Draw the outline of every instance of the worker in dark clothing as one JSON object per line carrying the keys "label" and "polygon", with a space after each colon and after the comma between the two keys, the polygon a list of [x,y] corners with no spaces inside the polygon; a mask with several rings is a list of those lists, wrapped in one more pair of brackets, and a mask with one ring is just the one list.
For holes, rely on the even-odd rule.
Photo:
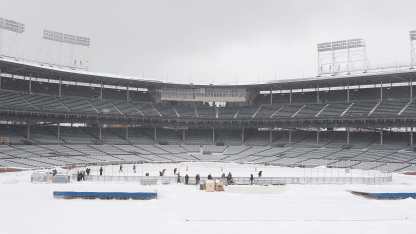
{"label": "worker in dark clothing", "polygon": [[262,176],[262,172],[261,170],[258,174],[259,178],[260,177]]}
{"label": "worker in dark clothing", "polygon": [[199,184],[200,178],[199,174],[197,174],[196,177],[196,184]]}
{"label": "worker in dark clothing", "polygon": [[121,164],[120,167],[119,172],[123,172],[123,168]]}
{"label": "worker in dark clothing", "polygon": [[85,182],[86,178],[85,180],[86,174],[86,172],[84,170],[82,173],[82,178]]}
{"label": "worker in dark clothing", "polygon": [[90,169],[88,167],[86,170],[87,175],[89,175],[90,171]]}
{"label": "worker in dark clothing", "polygon": [[78,170],[77,175],[77,181],[80,181],[80,172]]}
{"label": "worker in dark clothing", "polygon": [[166,169],[163,169],[162,172],[162,176],[164,176]]}
{"label": "worker in dark clothing", "polygon": [[180,173],[178,171],[177,176],[177,183],[181,183],[180,180]]}
{"label": "worker in dark clothing", "polygon": [[221,177],[221,178],[225,178],[225,173],[223,173]]}
{"label": "worker in dark clothing", "polygon": [[146,173],[145,176],[149,176],[149,173]]}
{"label": "worker in dark clothing", "polygon": [[136,173],[136,166],[134,164],[133,169],[134,173]]}
{"label": "worker in dark clothing", "polygon": [[208,176],[208,180],[212,180],[211,172]]}
{"label": "worker in dark clothing", "polygon": [[186,174],[185,179],[185,184],[188,184],[189,177],[188,174]]}
{"label": "worker in dark clothing", "polygon": [[51,172],[53,172],[53,177],[57,174],[57,170],[55,169]]}
{"label": "worker in dark clothing", "polygon": [[232,182],[232,175],[229,171],[229,174],[227,176],[227,184],[231,184]]}
{"label": "worker in dark clothing", "polygon": [[252,186],[253,183],[253,178],[254,180],[253,175],[254,174],[251,174],[250,179],[250,183]]}
{"label": "worker in dark clothing", "polygon": [[100,172],[100,176],[102,176],[103,169],[102,166],[99,170]]}
{"label": "worker in dark clothing", "polygon": [[159,171],[160,176],[163,176],[163,172]]}
{"label": "worker in dark clothing", "polygon": [[174,168],[174,175],[176,175],[177,168]]}

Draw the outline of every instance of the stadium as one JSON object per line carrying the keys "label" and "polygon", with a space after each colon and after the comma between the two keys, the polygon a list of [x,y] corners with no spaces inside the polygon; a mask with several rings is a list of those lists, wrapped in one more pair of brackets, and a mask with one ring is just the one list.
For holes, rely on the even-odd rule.
{"label": "stadium", "polygon": [[363,74],[359,75],[283,81],[264,84],[230,85],[225,86],[180,84],[130,78],[116,78],[110,74],[101,75],[88,72],[71,71],[4,59],[0,60],[1,78],[1,125],[3,144],[0,165],[4,167],[18,167],[27,168],[65,166],[69,164],[123,161],[179,162],[184,161],[212,161],[330,166],[344,168],[387,171],[392,172],[416,171],[413,135],[414,122],[416,117],[416,106],[414,102],[413,83],[416,73],[412,70],[381,74]]}
{"label": "stadium", "polygon": [[[19,57],[0,56],[0,177],[3,212],[0,219],[9,221],[0,228],[0,233],[23,233],[34,229],[36,233],[51,233],[67,224],[66,218],[76,216],[70,222],[80,222],[80,231],[130,231],[140,219],[139,226],[153,233],[173,229],[183,233],[208,233],[213,231],[200,229],[212,225],[222,230],[234,230],[242,233],[260,231],[267,233],[279,229],[295,233],[308,229],[313,233],[343,233],[339,228],[354,232],[369,230],[402,233],[412,233],[416,216],[414,199],[371,200],[351,193],[415,193],[416,147],[413,132],[416,126],[416,94],[413,90],[416,82],[416,72],[413,65],[371,68],[365,64],[352,70],[353,61],[326,64],[319,56],[319,72],[317,77],[236,84],[182,83],[91,72],[81,61],[69,66],[50,62],[25,60]],[[52,192],[66,190],[85,192],[157,192],[157,200],[147,201],[67,200],[53,199]],[[350,39],[346,47],[342,47],[346,41],[333,42],[328,51],[328,44],[318,44],[318,55],[339,50],[366,49],[362,39]],[[225,193],[208,193],[200,190],[197,175],[205,182],[211,176],[225,185]],[[57,40],[53,31],[44,32],[44,40]],[[91,169],[82,182],[77,179],[77,173]],[[93,210],[97,217],[82,213],[83,209]],[[79,46],[89,45],[89,38],[82,42],[73,42]],[[40,217],[43,211],[53,215],[45,220]],[[28,204],[17,203],[16,197],[26,199]],[[229,173],[234,175],[232,181],[221,176]],[[416,32],[411,31],[411,44],[416,38]],[[59,176],[71,178],[60,183]],[[71,228],[59,232],[72,233]],[[346,70],[339,69],[347,62]],[[21,221],[30,224],[18,226]]]}

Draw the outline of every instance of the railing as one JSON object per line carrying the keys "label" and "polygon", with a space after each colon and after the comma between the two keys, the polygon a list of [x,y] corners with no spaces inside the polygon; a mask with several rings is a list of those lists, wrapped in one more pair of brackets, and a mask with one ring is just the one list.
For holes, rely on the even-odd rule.
{"label": "railing", "polygon": [[[273,185],[296,184],[377,184],[384,183],[392,181],[392,177],[393,176],[389,175],[384,177],[314,177],[267,177],[253,178],[253,185]],[[169,176],[102,176],[90,175],[86,177],[86,181],[113,182],[134,182],[141,183],[147,180],[157,180],[157,183],[164,184],[177,183],[177,177]],[[251,185],[250,177],[233,177],[230,184],[239,185]],[[196,180],[194,176],[188,180],[188,184],[196,184]],[[225,184],[227,183],[227,178],[219,178],[219,180]],[[208,179],[207,177],[200,177],[200,183]],[[185,181],[184,177],[181,177],[179,182],[184,183]]]}

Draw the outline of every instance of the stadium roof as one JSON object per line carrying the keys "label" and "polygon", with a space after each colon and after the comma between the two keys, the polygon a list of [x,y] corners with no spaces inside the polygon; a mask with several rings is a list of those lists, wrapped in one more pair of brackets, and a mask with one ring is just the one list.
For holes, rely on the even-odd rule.
{"label": "stadium roof", "polygon": [[133,77],[99,73],[78,70],[64,69],[56,67],[44,66],[36,64],[11,60],[4,58],[0,60],[0,66],[1,72],[21,76],[28,76],[32,75],[33,77],[59,80],[60,77],[65,81],[94,83],[108,85],[125,86],[130,85],[130,87],[148,88],[164,86],[179,86],[191,88],[206,88],[213,87],[222,88],[229,87],[248,88],[258,90],[300,89],[314,88],[319,87],[329,87],[353,85],[367,85],[385,83],[391,83],[408,82],[411,80],[416,81],[416,70],[400,70],[392,72],[374,73],[367,73],[355,74],[347,76],[319,77],[296,79],[290,79],[273,81],[261,83],[222,84],[202,84],[167,82],[156,80]]}

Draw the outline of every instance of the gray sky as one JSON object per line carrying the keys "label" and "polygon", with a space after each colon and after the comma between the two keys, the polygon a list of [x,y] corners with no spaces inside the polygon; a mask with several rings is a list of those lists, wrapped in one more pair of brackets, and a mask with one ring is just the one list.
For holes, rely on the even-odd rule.
{"label": "gray sky", "polygon": [[306,1],[224,0],[220,1],[212,0],[150,0],[118,1],[100,0],[93,1],[79,0],[64,1],[58,0],[0,0],[0,17],[15,20],[26,24],[26,32],[19,36],[18,51],[28,57],[34,55],[40,46],[43,29],[47,29],[91,38],[92,42],[89,52],[89,71],[100,72],[141,77],[143,70],[147,78],[166,80],[169,73],[169,81],[179,81],[188,82],[191,75],[191,82],[236,82],[257,82],[258,75],[261,81],[274,80],[275,72],[278,79],[302,78],[304,71],[305,77],[317,76],[317,43],[354,38],[365,38],[367,45],[367,53],[371,65],[400,62],[409,62],[410,58],[408,32],[416,28],[416,1],[366,1],[362,0],[356,1]]}

